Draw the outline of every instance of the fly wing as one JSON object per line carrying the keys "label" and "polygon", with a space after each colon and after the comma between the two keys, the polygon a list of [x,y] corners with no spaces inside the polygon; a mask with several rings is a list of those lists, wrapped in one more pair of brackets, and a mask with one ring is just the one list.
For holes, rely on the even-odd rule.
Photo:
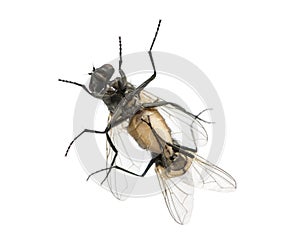
{"label": "fly wing", "polygon": [[155,107],[162,115],[167,122],[167,123],[172,130],[172,138],[180,145],[188,147],[195,150],[200,146],[204,146],[208,141],[208,136],[207,132],[202,123],[203,123],[202,119],[198,116],[194,115],[175,103],[167,102],[144,90],[140,93],[141,101],[146,103],[155,105],[155,102],[162,105]]}
{"label": "fly wing", "polygon": [[[135,173],[142,173],[144,167],[148,162],[146,161],[151,159],[151,155],[148,151],[143,150],[132,140],[127,131],[127,126],[128,122],[124,121],[123,123],[118,125],[114,127],[109,131],[109,135],[115,147],[119,152],[115,158],[115,153],[107,140],[106,145],[106,168],[109,168],[114,161],[114,166],[118,166]],[[138,177],[132,175],[123,171],[112,168],[106,170],[107,176],[106,182],[111,192],[116,198],[120,200],[124,200],[128,198],[132,192],[135,186]]]}
{"label": "fly wing", "polygon": [[185,182],[185,179],[190,180],[191,178],[189,177],[190,173],[188,172],[183,175],[179,177],[169,178],[165,178],[163,174],[163,168],[158,166],[155,170],[156,172],[164,199],[170,214],[177,223],[182,224],[186,224],[190,219],[193,207],[193,194],[194,190],[193,186],[189,185]]}
{"label": "fly wing", "polygon": [[195,156],[195,157],[192,164],[190,168],[190,170],[193,176],[193,186],[198,187],[210,190],[219,191],[232,191],[236,189],[237,185],[235,179],[228,173],[222,169],[199,156]]}

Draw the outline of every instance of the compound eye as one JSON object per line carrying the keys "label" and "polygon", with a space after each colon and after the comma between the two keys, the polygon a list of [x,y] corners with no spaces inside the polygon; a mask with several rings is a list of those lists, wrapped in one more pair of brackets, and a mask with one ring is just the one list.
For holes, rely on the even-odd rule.
{"label": "compound eye", "polygon": [[94,78],[91,78],[90,85],[89,83],[89,88],[92,92],[97,93],[103,93],[101,92],[105,93],[107,85],[107,82],[98,80]]}
{"label": "compound eye", "polygon": [[99,73],[104,77],[105,77],[106,80],[110,80],[112,76],[113,75],[115,70],[114,70],[113,66],[109,64],[106,64],[104,65],[99,68],[95,69],[94,73],[95,71],[95,73]]}
{"label": "compound eye", "polygon": [[95,69],[91,76],[89,87],[90,91],[101,95],[98,96],[104,95],[107,89],[109,81],[112,76],[114,72],[114,68],[109,64],[105,64],[99,68]]}

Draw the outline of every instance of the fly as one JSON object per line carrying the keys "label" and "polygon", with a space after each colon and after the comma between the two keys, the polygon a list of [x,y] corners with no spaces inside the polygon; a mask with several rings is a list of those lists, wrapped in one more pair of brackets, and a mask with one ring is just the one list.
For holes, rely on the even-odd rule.
{"label": "fly", "polygon": [[[85,129],[72,140],[67,149],[65,157],[74,142],[85,133],[105,134],[107,139],[107,149],[106,168],[91,173],[88,178],[97,173],[106,172],[106,176],[101,183],[107,181],[113,195],[118,199],[122,199],[122,189],[112,181],[112,172],[116,170],[139,177],[144,177],[152,166],[155,165],[155,169],[166,204],[171,215],[177,223],[184,224],[188,222],[192,211],[194,186],[219,191],[228,191],[236,189],[236,182],[232,176],[220,168],[201,157],[197,153],[197,142],[200,138],[206,142],[208,138],[206,130],[201,123],[208,123],[199,116],[208,109],[202,111],[196,116],[177,104],[163,100],[148,92],[144,89],[156,78],[156,69],[152,55],[152,51],[161,23],[160,19],[148,53],[154,73],[145,81],[136,87],[127,81],[127,77],[122,69],[122,48],[121,37],[119,37],[119,65],[118,69],[120,76],[111,80],[115,71],[112,65],[106,64],[98,68],[93,67],[88,88],[83,84],[61,79],[59,81],[73,84],[81,87],[92,96],[101,100],[105,103],[110,113],[108,122],[104,131]],[[140,173],[124,168],[115,143],[120,131],[125,131],[134,139],[141,149],[150,152],[152,157],[144,171]],[[186,126],[187,131],[182,130],[182,134],[192,141],[195,145],[185,146],[176,139],[175,134],[164,118],[163,113]]]}

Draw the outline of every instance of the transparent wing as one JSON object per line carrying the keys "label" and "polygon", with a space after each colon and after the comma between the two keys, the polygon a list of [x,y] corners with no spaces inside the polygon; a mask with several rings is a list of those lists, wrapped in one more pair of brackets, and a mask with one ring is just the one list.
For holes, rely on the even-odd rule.
{"label": "transparent wing", "polygon": [[[109,131],[109,135],[115,147],[118,151],[118,155],[115,157],[115,153],[107,140],[106,145],[106,167],[109,168],[113,162],[114,158],[115,158],[114,166],[118,166],[135,173],[142,173],[143,169],[151,159],[151,154],[147,151],[140,148],[127,132],[127,126],[128,122],[124,121],[123,123],[113,128]],[[111,168],[113,169],[107,169],[107,177],[106,181],[109,188],[111,192],[116,198],[120,200],[124,200],[128,198],[132,192],[136,183],[138,177],[132,175],[117,169]]]}
{"label": "transparent wing", "polygon": [[195,156],[195,157],[191,166],[189,169],[192,174],[193,178],[193,186],[198,187],[210,190],[219,191],[232,191],[236,189],[237,185],[235,179],[228,173],[219,167],[211,163],[203,158],[199,156]]}
{"label": "transparent wing", "polygon": [[207,132],[202,123],[203,123],[201,118],[187,111],[179,105],[169,102],[164,101],[164,100],[153,95],[147,91],[143,90],[140,95],[142,102],[151,104],[156,103],[161,103],[162,105],[156,107],[162,115],[171,129],[172,129],[172,138],[180,145],[188,147],[197,150],[197,147],[207,144],[208,140],[208,136]]}
{"label": "transparent wing", "polygon": [[[194,189],[192,185],[187,184],[191,181],[190,173],[188,172],[183,175],[179,177],[169,178],[165,178],[163,174],[163,168],[158,166],[155,170],[156,171],[159,182],[164,199],[170,214],[177,223],[182,224],[186,224],[190,219],[193,207],[193,193]],[[185,182],[186,179],[188,182]]]}

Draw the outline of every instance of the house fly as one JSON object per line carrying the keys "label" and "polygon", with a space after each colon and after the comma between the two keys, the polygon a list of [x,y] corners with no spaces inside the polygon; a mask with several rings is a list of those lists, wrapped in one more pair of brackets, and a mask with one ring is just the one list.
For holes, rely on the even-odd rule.
{"label": "house fly", "polygon": [[[69,149],[76,140],[85,133],[105,134],[107,140],[106,153],[107,151],[106,167],[89,174],[88,179],[97,173],[107,172],[102,182],[107,181],[112,194],[119,199],[125,199],[122,195],[123,186],[117,184],[118,180],[113,180],[113,176],[116,171],[129,175],[144,177],[152,166],[154,165],[164,199],[170,213],[174,220],[180,224],[188,223],[192,211],[194,186],[219,191],[228,191],[236,189],[236,182],[232,176],[220,168],[200,156],[197,149],[199,141],[206,142],[208,137],[203,124],[208,122],[199,117],[205,110],[196,115],[188,111],[180,105],[166,101],[150,93],[145,89],[156,77],[156,69],[152,54],[152,49],[157,37],[161,22],[160,19],[148,53],[153,70],[153,74],[137,87],[128,82],[126,75],[122,68],[122,48],[121,37],[119,37],[119,65],[118,69],[120,76],[111,79],[115,71],[112,65],[106,64],[98,68],[93,67],[88,88],[84,84],[58,79],[60,81],[80,86],[92,96],[103,101],[109,110],[109,119],[104,131],[85,129],[75,137],[68,147],[65,155],[67,156]],[[123,166],[116,143],[121,131],[126,131],[142,150],[150,152],[151,158],[143,172],[136,172]],[[176,133],[167,122],[164,115],[180,123],[181,127],[180,131],[181,135],[190,140],[191,145],[182,143],[176,137]],[[134,162],[130,157],[127,158]]]}

